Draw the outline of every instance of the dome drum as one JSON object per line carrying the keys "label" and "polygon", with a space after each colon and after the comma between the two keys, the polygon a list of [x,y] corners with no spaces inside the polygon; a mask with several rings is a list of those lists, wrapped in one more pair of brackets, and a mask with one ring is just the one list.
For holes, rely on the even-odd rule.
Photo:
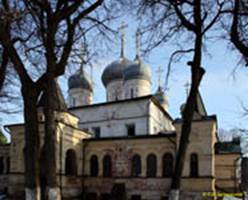
{"label": "dome drum", "polygon": [[163,92],[161,87],[159,87],[157,92],[156,92],[154,96],[157,100],[163,107],[166,111],[168,111],[169,105],[168,99],[164,92]]}

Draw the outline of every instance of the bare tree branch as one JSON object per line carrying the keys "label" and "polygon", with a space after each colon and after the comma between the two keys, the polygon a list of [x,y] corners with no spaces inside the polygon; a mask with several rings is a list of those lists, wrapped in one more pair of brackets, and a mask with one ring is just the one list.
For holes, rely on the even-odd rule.
{"label": "bare tree branch", "polygon": [[167,65],[167,70],[165,80],[165,88],[168,88],[169,83],[169,79],[171,74],[172,63],[174,62],[174,59],[176,56],[188,53],[194,52],[194,49],[188,49],[184,50],[177,50],[173,52],[170,56],[169,61]]}
{"label": "bare tree branch", "polygon": [[240,8],[240,0],[235,0],[235,5],[233,11],[233,18],[230,32],[231,40],[231,41],[240,52],[247,60],[248,58],[248,46],[242,42],[240,38],[240,34],[238,30],[239,29],[238,27],[240,23],[239,20],[239,13],[238,15]]}

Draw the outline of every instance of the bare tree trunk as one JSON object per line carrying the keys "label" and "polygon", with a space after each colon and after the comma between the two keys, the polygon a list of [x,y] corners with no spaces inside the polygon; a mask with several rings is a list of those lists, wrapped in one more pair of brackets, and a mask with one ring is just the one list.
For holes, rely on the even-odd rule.
{"label": "bare tree trunk", "polygon": [[243,156],[241,163],[241,189],[244,193],[244,199],[247,200],[248,198],[248,170],[247,172],[248,166],[248,158],[244,157]]}
{"label": "bare tree trunk", "polygon": [[55,109],[56,89],[56,84],[54,79],[53,76],[48,76],[47,83],[47,87],[45,91],[46,93],[46,99],[47,101],[45,107],[45,138],[44,149],[45,157],[46,165],[45,163],[46,170],[45,168],[46,174],[46,182],[47,186],[46,191],[48,199],[49,200],[57,200],[61,199],[60,190],[58,186],[57,180],[56,167],[56,127],[55,116],[55,112],[54,107]]}
{"label": "bare tree trunk", "polygon": [[181,179],[188,145],[189,141],[189,137],[191,132],[192,122],[196,104],[196,99],[198,91],[199,86],[205,71],[201,66],[202,50],[202,32],[201,9],[201,1],[195,0],[194,3],[194,20],[196,25],[195,34],[195,42],[193,62],[190,63],[191,67],[191,82],[192,82],[190,91],[189,96],[186,103],[185,109],[183,112],[183,121],[178,151],[176,157],[176,163],[174,172],[172,180],[171,189],[170,200],[178,200],[180,196]]}
{"label": "bare tree trunk", "polygon": [[[245,1],[239,0],[234,0],[233,17],[230,32],[230,37],[231,41],[236,48],[244,58],[246,62],[246,66],[248,66],[248,51],[247,38],[243,36],[246,35],[242,32],[247,29],[247,23],[240,23],[244,18],[242,20],[242,16],[240,13],[245,13],[245,10],[243,10],[242,5],[244,6],[245,5]],[[243,191],[244,195],[243,200],[248,200],[248,160],[247,156],[242,158],[241,169],[241,190]]]}
{"label": "bare tree trunk", "polygon": [[0,93],[2,89],[4,84],[6,74],[6,70],[8,62],[8,60],[7,51],[5,50],[4,49],[0,56]]}
{"label": "bare tree trunk", "polygon": [[26,176],[25,182],[26,180],[25,190],[26,200],[40,200],[40,195],[39,172],[39,166],[40,144],[39,131],[38,122],[36,105],[37,101],[37,96],[38,96],[36,91],[33,87],[27,86],[23,86],[22,88],[22,92],[24,103],[24,110],[25,132],[25,147],[24,151],[25,155],[25,178]]}
{"label": "bare tree trunk", "polygon": [[[193,117],[196,104],[196,99],[198,91],[198,88],[202,77],[205,71],[201,68],[199,68],[198,76],[198,80],[194,85],[192,84],[190,92],[185,108],[183,115],[183,123],[181,132],[181,136],[180,140],[179,147],[176,158],[176,162],[175,171],[173,175],[171,187],[170,198],[170,200],[179,200],[180,194],[181,180],[187,149],[189,141],[189,138],[191,130]],[[193,78],[193,73],[192,76]]]}
{"label": "bare tree trunk", "polygon": [[[240,5],[242,2],[242,0],[235,0],[234,8],[233,13],[233,19],[230,32],[230,37],[231,41],[239,52],[241,53],[246,60],[246,62],[248,62],[248,47],[246,43],[244,42],[245,40],[245,38],[241,38],[242,33],[239,33],[241,27],[240,22],[241,18],[240,20],[241,15],[239,13],[241,10]],[[245,27],[242,28],[245,30]],[[247,26],[247,23],[243,23],[246,24]]]}

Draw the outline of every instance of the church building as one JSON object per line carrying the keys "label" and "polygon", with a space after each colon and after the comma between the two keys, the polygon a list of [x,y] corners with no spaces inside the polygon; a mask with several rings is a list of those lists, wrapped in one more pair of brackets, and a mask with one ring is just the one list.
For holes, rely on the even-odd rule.
{"label": "church building", "polygon": [[[176,154],[179,144],[182,122],[182,117],[175,119],[170,115],[168,98],[160,86],[154,94],[150,91],[152,84],[150,67],[143,62],[138,52],[134,60],[127,59],[122,48],[120,57],[105,67],[102,76],[102,82],[106,89],[106,102],[98,103],[93,103],[93,88],[92,81],[83,68],[79,70],[68,79],[68,90],[69,100],[68,105],[65,101],[58,85],[57,86],[56,112],[57,141],[56,145],[57,171],[58,182],[63,198],[68,199],[82,199],[82,195],[86,200],[107,200],[116,195],[124,195],[129,200],[166,200],[168,197]],[[208,115],[199,91],[197,101],[182,177],[182,192],[186,199],[214,199],[204,196],[205,192],[239,192],[239,177],[237,172],[239,164],[240,152],[239,148],[231,150],[220,144],[218,137],[218,124],[216,115]],[[0,145],[0,191],[8,191],[9,199],[22,199],[24,195],[24,124],[11,124],[4,127],[10,131],[11,141],[9,145]],[[37,105],[39,112],[40,136],[42,142],[44,133],[44,120],[43,109],[45,96],[43,95]],[[180,106],[182,111],[184,106]]]}

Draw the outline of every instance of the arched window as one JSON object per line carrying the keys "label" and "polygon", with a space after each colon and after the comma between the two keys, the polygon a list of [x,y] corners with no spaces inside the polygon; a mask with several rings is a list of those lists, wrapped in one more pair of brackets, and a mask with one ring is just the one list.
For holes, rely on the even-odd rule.
{"label": "arched window", "polygon": [[157,169],[157,159],[155,155],[153,154],[149,154],[147,158],[147,177],[156,177]]}
{"label": "arched window", "polygon": [[7,166],[6,167],[6,173],[9,174],[10,170],[10,157],[7,157],[6,162]]}
{"label": "arched window", "polygon": [[76,176],[77,174],[77,161],[76,152],[74,150],[70,149],[68,151],[67,149],[66,156],[65,170],[65,174],[71,176]]}
{"label": "arched window", "polygon": [[94,177],[98,176],[98,159],[96,155],[92,155],[90,161],[90,176]]}
{"label": "arched window", "polygon": [[4,172],[4,158],[2,157],[0,157],[0,174],[3,174]]}
{"label": "arched window", "polygon": [[165,153],[162,160],[162,169],[163,169],[162,173],[163,177],[172,177],[173,171],[173,155],[170,153]]}
{"label": "arched window", "polygon": [[199,173],[198,175],[198,155],[196,153],[192,153],[190,156],[190,176],[193,177],[198,177]]}
{"label": "arched window", "polygon": [[132,168],[131,168],[132,170],[131,175],[135,177],[139,176],[140,174],[141,176],[141,159],[139,155],[137,154],[133,156],[132,161]]}
{"label": "arched window", "polygon": [[110,155],[105,155],[103,159],[103,176],[106,177],[111,177],[112,175],[112,160]]}

